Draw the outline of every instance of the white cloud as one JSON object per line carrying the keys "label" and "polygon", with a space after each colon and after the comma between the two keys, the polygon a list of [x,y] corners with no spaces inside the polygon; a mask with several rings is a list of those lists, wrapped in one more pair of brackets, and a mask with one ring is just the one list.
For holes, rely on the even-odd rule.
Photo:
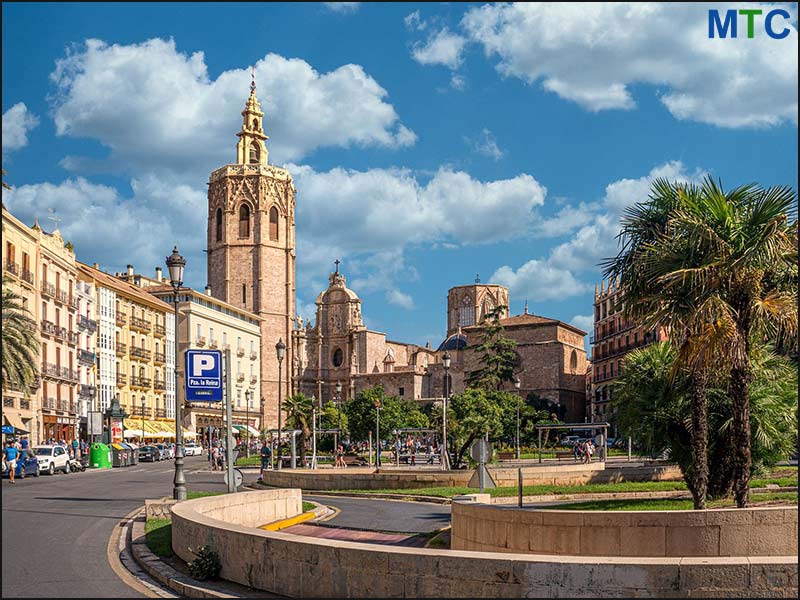
{"label": "white cloud", "polygon": [[577,315],[572,318],[569,323],[588,333],[592,332],[594,326],[594,322],[593,315]]}
{"label": "white cloud", "polygon": [[[152,39],[136,45],[111,45],[99,40],[87,40],[85,46],[58,61],[51,78],[58,88],[53,98],[56,134],[95,139],[111,151],[104,170],[188,173],[196,181],[235,157],[236,132],[242,127],[240,114],[249,93],[250,74],[247,68],[226,70],[213,80],[209,76],[202,51],[189,55],[179,52],[173,40]],[[400,122],[393,106],[385,101],[387,93],[360,65],[348,64],[321,74],[305,61],[270,53],[255,63],[255,76],[269,140],[270,160],[275,164],[296,160],[322,147],[375,146],[391,148],[413,144],[417,136]],[[63,165],[75,168],[99,167],[95,162],[68,156]]]}
{"label": "white cloud", "polygon": [[[798,34],[794,23],[779,21],[792,31],[784,40],[773,40],[760,30],[752,40],[741,34],[738,39],[708,39],[708,9],[739,8],[739,4],[663,3],[533,3],[489,4],[470,9],[460,23],[470,41],[480,44],[487,56],[499,58],[496,68],[501,74],[534,83],[539,81],[544,88],[591,111],[635,108],[631,86],[643,83],[655,86],[659,99],[676,118],[699,121],[723,127],[749,127],[770,126],[785,122],[797,123]],[[795,4],[759,4],[765,14],[773,7],[785,8],[796,22],[797,12]]]}
{"label": "white cloud", "polygon": [[39,124],[39,118],[28,110],[24,103],[19,102],[7,110],[2,116],[2,152],[4,156],[13,151],[25,147],[28,143],[28,133]]}
{"label": "white cloud", "polygon": [[402,292],[396,289],[391,289],[386,292],[385,296],[387,301],[391,304],[407,310],[410,310],[414,308],[413,298],[409,295]]}
{"label": "white cloud", "polygon": [[588,284],[580,283],[572,273],[554,267],[545,261],[532,259],[521,266],[515,271],[511,266],[505,265],[496,270],[490,278],[489,282],[506,286],[513,297],[525,297],[534,302],[560,299],[585,293],[589,288]]}
{"label": "white cloud", "polygon": [[462,60],[462,53],[467,40],[461,36],[453,33],[446,29],[442,29],[430,37],[424,44],[418,43],[413,45],[412,50],[412,57],[421,64],[426,65],[442,64],[452,69],[456,69],[460,64]]}
{"label": "white cloud", "polygon": [[466,87],[466,80],[464,76],[457,74],[453,74],[451,77],[451,87],[459,91],[463,91]]}
{"label": "white cloud", "polygon": [[489,129],[485,128],[481,132],[480,136],[475,139],[465,137],[465,139],[475,152],[488,157],[496,161],[504,156],[504,151],[499,148],[497,141],[493,133]]}
{"label": "white cloud", "polygon": [[407,15],[404,19],[404,23],[406,27],[411,30],[424,31],[427,27],[426,21],[422,19],[419,10],[415,10],[415,11]]}
{"label": "white cloud", "polygon": [[348,14],[356,12],[360,7],[361,2],[324,2],[325,7],[329,10],[333,12]]}
{"label": "white cloud", "polygon": [[566,206],[553,216],[537,221],[532,232],[537,237],[545,238],[566,236],[575,230],[591,222],[595,217],[596,205],[589,204],[581,202],[577,207],[570,206]]}

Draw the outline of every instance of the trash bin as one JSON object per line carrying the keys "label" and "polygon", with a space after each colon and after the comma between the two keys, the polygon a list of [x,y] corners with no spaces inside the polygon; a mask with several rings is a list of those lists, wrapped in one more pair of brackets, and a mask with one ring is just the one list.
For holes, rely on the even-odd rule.
{"label": "trash bin", "polygon": [[133,463],[133,451],[131,445],[125,442],[120,443],[125,449],[123,458],[124,466],[131,466]]}
{"label": "trash bin", "polygon": [[92,443],[90,450],[90,468],[112,468],[112,453],[110,448],[106,444],[100,443]]}
{"label": "trash bin", "polygon": [[112,467],[123,467],[128,465],[126,463],[127,459],[127,452],[125,448],[119,443],[111,443],[112,459]]}
{"label": "trash bin", "polygon": [[127,443],[127,444],[131,450],[129,458],[129,465],[138,465],[138,445],[131,443]]}

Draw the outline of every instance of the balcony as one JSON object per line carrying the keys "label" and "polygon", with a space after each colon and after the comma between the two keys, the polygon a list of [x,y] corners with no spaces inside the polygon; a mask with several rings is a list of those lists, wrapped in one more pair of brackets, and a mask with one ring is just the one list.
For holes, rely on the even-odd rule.
{"label": "balcony", "polygon": [[245,352],[244,348],[240,348],[242,347],[238,348],[237,349],[236,353],[238,357],[243,357],[245,353]]}
{"label": "balcony", "polygon": [[250,384],[256,384],[258,380],[257,376],[251,376],[250,379]]}
{"label": "balcony", "polygon": [[68,400],[64,399],[57,399],[56,402],[56,409],[57,411],[66,412],[69,410],[69,404]]}
{"label": "balcony", "polygon": [[28,270],[23,270],[22,273],[22,279],[32,286],[34,285],[34,276],[32,272]]}
{"label": "balcony", "polygon": [[58,365],[51,363],[45,363],[42,367],[42,375],[47,378],[61,378],[61,369]]}
{"label": "balcony", "polygon": [[69,303],[72,308],[77,310],[78,308],[79,310],[79,299],[78,297],[73,295],[70,299]]}
{"label": "balcony", "polygon": [[132,417],[143,417],[150,418],[150,409],[146,407],[139,406],[133,406],[130,410]]}
{"label": "balcony", "polygon": [[68,344],[73,345],[79,345],[79,333],[72,331],[67,331],[65,337]]}
{"label": "balcony", "polygon": [[155,390],[164,391],[166,390],[166,384],[164,380],[154,379],[153,384],[153,386]]}
{"label": "balcony", "polygon": [[7,261],[5,264],[5,270],[15,276],[19,276],[20,269],[19,264],[12,261]]}
{"label": "balcony", "polygon": [[40,326],[41,332],[47,335],[55,336],[56,327],[54,323],[47,320],[42,320]]}
{"label": "balcony", "polygon": [[224,344],[222,348],[223,351],[229,351],[231,349],[230,344]]}
{"label": "balcony", "polygon": [[131,387],[135,388],[144,389],[149,389],[151,386],[151,381],[149,378],[133,376],[131,378]]}
{"label": "balcony", "polygon": [[130,316],[130,327],[133,329],[144,332],[150,332],[151,328],[150,324],[147,320],[138,318],[134,316]]}
{"label": "balcony", "polygon": [[80,364],[87,366],[92,366],[95,361],[95,353],[84,350],[80,350],[78,358]]}
{"label": "balcony", "polygon": [[245,374],[243,373],[238,373],[236,377],[237,382],[243,382],[245,379]]}
{"label": "balcony", "polygon": [[157,408],[156,410],[155,408],[156,418],[160,418],[163,419],[167,418],[167,412],[165,408]]}
{"label": "balcony", "polygon": [[58,290],[55,297],[57,301],[63,304],[67,305],[69,302],[69,296],[67,292],[62,290]]}
{"label": "balcony", "polygon": [[165,353],[158,352],[154,352],[154,362],[158,363],[163,364],[166,362],[166,358]]}
{"label": "balcony", "polygon": [[65,367],[61,367],[61,371],[60,378],[72,382],[79,382],[80,378],[78,371]]}
{"label": "balcony", "polygon": [[127,375],[123,374],[117,373],[116,378],[116,384],[118,387],[125,386],[127,383]]}
{"label": "balcony", "polygon": [[96,390],[96,386],[92,385],[81,385],[79,393],[80,397],[85,398],[91,398],[95,396]]}
{"label": "balcony", "polygon": [[78,324],[79,329],[88,331],[93,334],[97,328],[97,321],[89,318],[83,315],[79,315]]}
{"label": "balcony", "polygon": [[115,320],[117,326],[124,326],[127,322],[127,317],[124,313],[118,312],[117,311]]}
{"label": "balcony", "polygon": [[205,346],[206,342],[206,338],[204,337],[200,337],[195,339],[195,345],[201,347]]}
{"label": "balcony", "polygon": [[126,344],[122,342],[116,342],[116,354],[119,355],[126,355],[127,353],[127,344]]}
{"label": "balcony", "polygon": [[209,343],[209,348],[218,348],[218,340],[215,339],[211,339]]}
{"label": "balcony", "polygon": [[47,296],[51,298],[56,298],[56,289],[54,285],[49,283],[45,281],[41,281],[41,291],[42,295]]}
{"label": "balcony", "polygon": [[253,351],[251,351],[250,354],[250,360],[255,360],[259,357],[258,356],[257,352]]}
{"label": "balcony", "polygon": [[151,360],[151,352],[148,350],[134,346],[130,346],[130,353],[131,357],[147,361]]}
{"label": "balcony", "polygon": [[166,334],[166,330],[164,326],[160,324],[156,323],[155,325],[154,323],[154,332],[156,336],[161,337],[165,337]]}

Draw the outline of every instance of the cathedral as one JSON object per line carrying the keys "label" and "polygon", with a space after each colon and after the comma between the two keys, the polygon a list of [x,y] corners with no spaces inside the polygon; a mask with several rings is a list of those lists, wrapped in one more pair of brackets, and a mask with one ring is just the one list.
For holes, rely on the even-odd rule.
{"label": "cathedral", "polygon": [[[315,323],[305,322],[295,312],[295,190],[290,172],[269,164],[262,114],[254,82],[244,109],[235,162],[214,170],[210,176],[208,192],[207,265],[211,295],[260,316],[262,426],[273,427],[277,424],[278,389],[283,396],[301,392],[316,399],[319,404],[333,400],[345,402],[363,390],[380,384],[388,394],[427,403],[444,397],[446,387],[442,357],[446,351],[451,355],[450,393],[463,391],[467,375],[479,367],[476,346],[481,343],[482,319],[499,305],[507,307],[501,317],[505,336],[517,341],[517,375],[520,380],[519,394],[537,397],[553,406],[564,420],[583,421],[585,416],[585,377],[587,362],[583,341],[586,333],[567,323],[531,314],[508,315],[509,293],[505,287],[477,282],[449,289],[447,299],[447,336],[437,348],[388,340],[385,333],[367,330],[362,318],[361,301],[356,292],[348,288],[338,260],[327,289],[317,295]],[[286,345],[285,358],[279,362],[275,346],[280,339]]]}

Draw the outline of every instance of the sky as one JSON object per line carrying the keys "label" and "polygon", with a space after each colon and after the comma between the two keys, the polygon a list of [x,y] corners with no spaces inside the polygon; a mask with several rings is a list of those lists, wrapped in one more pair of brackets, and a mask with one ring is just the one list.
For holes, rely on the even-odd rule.
{"label": "sky", "polygon": [[[710,174],[727,188],[746,183],[797,186],[798,39],[796,4],[608,3],[577,4],[384,3],[2,3],[2,162],[11,191],[2,191],[5,206],[30,226],[35,220],[73,242],[78,259],[114,273],[133,263],[136,271],[151,275],[176,243],[187,260],[186,282],[199,290],[206,286],[206,184],[211,171],[235,160],[235,146],[253,67],[271,162],[291,171],[296,186],[297,307],[304,320],[315,315],[314,301],[338,258],[348,286],[360,296],[366,326],[401,342],[438,345],[445,333],[447,289],[476,281],[508,286],[512,315],[528,310],[591,331],[594,289],[601,279],[600,261],[617,253],[620,216],[626,207],[646,199],[653,178],[695,182]],[[720,10],[762,8],[750,39],[742,16],[737,39],[708,38],[709,7]],[[773,17],[773,29],[789,33],[779,40],[765,34],[763,17],[774,8],[787,11],[791,18]]]}

